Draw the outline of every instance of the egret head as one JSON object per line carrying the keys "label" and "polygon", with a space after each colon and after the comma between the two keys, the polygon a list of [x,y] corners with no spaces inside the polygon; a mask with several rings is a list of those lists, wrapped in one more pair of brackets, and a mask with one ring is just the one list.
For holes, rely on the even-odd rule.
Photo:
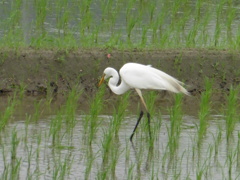
{"label": "egret head", "polygon": [[111,76],[112,68],[106,68],[103,73],[102,77],[98,85],[98,87],[99,85],[100,87],[103,82],[105,80],[112,76],[112,74]]}

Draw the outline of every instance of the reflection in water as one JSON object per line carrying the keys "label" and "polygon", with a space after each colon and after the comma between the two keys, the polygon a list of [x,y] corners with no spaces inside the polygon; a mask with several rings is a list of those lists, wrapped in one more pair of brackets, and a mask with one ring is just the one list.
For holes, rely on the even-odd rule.
{"label": "reflection in water", "polygon": [[[155,137],[152,143],[149,143],[148,132],[143,122],[140,126],[132,143],[129,141],[129,137],[135,124],[136,117],[127,117],[123,122],[117,134],[109,128],[113,117],[109,116],[99,116],[101,123],[91,144],[87,143],[86,138],[83,133],[85,116],[78,116],[76,124],[70,132],[67,126],[63,121],[58,132],[54,131],[57,139],[53,140],[53,131],[51,124],[57,116],[50,116],[46,119],[43,119],[36,122],[15,121],[10,124],[1,132],[0,162],[0,172],[2,172],[2,177],[6,177],[8,173],[20,179],[26,179],[26,177],[39,178],[41,179],[46,178],[48,179],[65,177],[66,178],[94,179],[98,178],[123,179],[148,179],[157,177],[160,179],[173,179],[177,177],[181,179],[203,177],[207,177],[213,179],[236,178],[240,172],[236,171],[239,161],[239,150],[240,144],[238,140],[240,125],[236,125],[235,130],[232,135],[231,141],[227,142],[226,138],[225,121],[223,116],[212,116],[205,136],[202,143],[201,149],[198,149],[197,137],[198,135],[198,120],[193,116],[183,116],[182,127],[179,139],[179,145],[173,154],[171,154],[171,143],[169,143],[170,135],[168,132],[171,125],[169,116],[162,116],[161,126],[158,131],[158,133],[154,132]],[[159,118],[153,118],[152,126],[157,122]]]}

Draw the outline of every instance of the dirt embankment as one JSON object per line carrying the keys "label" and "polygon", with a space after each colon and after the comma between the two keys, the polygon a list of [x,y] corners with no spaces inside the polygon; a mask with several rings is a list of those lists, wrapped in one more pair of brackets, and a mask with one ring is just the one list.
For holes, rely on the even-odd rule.
{"label": "dirt embankment", "polygon": [[[63,51],[23,49],[15,51],[5,50],[0,50],[0,93],[8,93],[13,91],[19,87],[24,87],[27,94],[34,95],[50,93],[61,94],[70,90],[76,85],[85,92],[90,94],[95,92],[99,78],[105,68],[109,66],[118,69],[126,62],[136,62],[144,64],[149,64],[173,76],[187,84],[187,89],[194,95],[199,94],[204,88],[204,81],[205,77],[214,78],[214,88],[223,91],[228,91],[231,85],[236,85],[240,83],[240,53],[236,52],[213,50],[196,50],[192,49],[180,50],[137,51],[124,51],[95,49],[83,50],[76,50],[67,52]],[[111,54],[110,58],[107,54]]]}

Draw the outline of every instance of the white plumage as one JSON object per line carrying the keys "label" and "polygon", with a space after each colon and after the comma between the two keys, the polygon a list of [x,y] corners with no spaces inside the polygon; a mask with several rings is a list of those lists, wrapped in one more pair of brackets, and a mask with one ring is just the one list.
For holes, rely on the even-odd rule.
{"label": "white plumage", "polygon": [[[164,90],[170,91],[176,93],[183,93],[187,95],[190,95],[188,91],[183,87],[183,83],[179,81],[173,77],[169,75],[164,72],[152,67],[148,65],[144,65],[136,63],[126,63],[120,70],[118,75],[118,72],[114,69],[109,67],[104,70],[104,73],[101,80],[100,79],[99,86],[100,86],[104,80],[105,79],[110,78],[108,84],[110,88],[114,93],[119,95],[124,93],[130,89],[135,89],[140,97],[142,102],[146,109],[148,111],[147,107],[144,100],[142,96],[141,89]],[[143,112],[141,112],[140,116],[137,123],[135,127],[132,135],[130,139],[132,139],[134,133],[143,114]],[[121,81],[120,85],[117,85],[119,81],[119,73],[121,77]],[[150,115],[148,112],[148,116],[149,124],[150,122]],[[149,134],[150,132],[150,124],[149,125]]]}
{"label": "white plumage", "polygon": [[177,93],[181,92],[188,95],[189,94],[186,89],[181,86],[183,83],[181,82],[169,75],[164,72],[150,66],[134,63],[126,63],[120,70],[120,75],[122,79],[130,88],[145,89],[163,90],[167,90],[172,92]]}
{"label": "white plumage", "polygon": [[104,74],[102,79],[99,84],[100,84],[104,81],[103,80],[108,78],[111,77],[108,83],[108,84],[110,88],[114,93],[119,95],[124,93],[128,90],[133,88],[136,89],[144,89],[163,90],[167,90],[176,93],[183,93],[187,95],[189,95],[188,91],[183,87],[181,86],[184,84],[173,77],[169,75],[164,72],[152,67],[148,65],[144,65],[136,63],[127,63],[121,68],[119,72],[121,77],[121,83],[118,87],[117,85],[119,81],[119,77],[118,72],[114,69],[109,67],[104,70]]}

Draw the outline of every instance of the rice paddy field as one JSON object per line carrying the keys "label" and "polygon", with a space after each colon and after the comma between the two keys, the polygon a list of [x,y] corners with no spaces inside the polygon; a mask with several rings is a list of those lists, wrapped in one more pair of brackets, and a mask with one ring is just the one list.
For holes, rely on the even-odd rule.
{"label": "rice paddy field", "polygon": [[[186,81],[186,88],[190,90],[192,96],[153,91],[147,91],[143,93],[151,118],[151,139],[149,135],[146,114],[143,118],[131,143],[130,138],[142,106],[133,90],[119,96],[110,93],[106,84],[98,88],[93,84],[87,84],[87,79],[81,79],[81,74],[86,78],[95,80],[102,75],[102,68],[100,59],[91,60],[91,52],[95,49],[106,51],[109,55],[108,61],[115,61],[110,56],[118,51],[130,53],[151,51],[155,52],[165,50],[165,59],[172,54],[173,49],[182,51],[195,49],[199,54],[213,49],[216,54],[227,51],[232,62],[239,64],[237,53],[240,45],[240,2],[236,0],[155,0],[151,1],[139,0],[32,0],[0,0],[0,76],[5,76],[4,72],[9,72],[8,77],[0,82],[0,179],[117,179],[121,180],[130,179],[198,179],[240,179],[240,75],[238,66],[229,64],[227,60],[223,63],[217,59],[213,62],[209,60],[208,72],[215,72],[209,77],[199,67],[204,69],[206,62],[203,55],[190,65],[184,63],[180,56],[175,57],[172,68],[175,72],[174,76],[180,80]],[[47,61],[41,61],[52,49],[69,54],[80,49],[84,49],[89,57],[88,65],[89,71],[83,68],[79,70],[80,74],[77,80],[84,82],[89,86],[84,87],[68,79],[69,83],[61,75],[60,80],[67,84],[70,88],[60,94],[56,87],[61,85],[48,81],[54,90],[50,91],[41,84],[37,84],[39,89],[43,92],[36,95],[30,89],[29,84],[33,83],[29,72],[34,72],[40,80],[45,72],[50,77],[55,68],[44,66]],[[38,59],[32,62],[42,62],[34,65],[19,58],[25,50],[44,54]],[[65,60],[66,56],[61,54],[57,59],[52,54],[49,58],[55,59],[61,68],[67,66],[73,62]],[[20,75],[13,72],[27,66],[24,76],[24,82],[13,83]],[[197,86],[193,88],[190,79],[198,75],[203,79],[201,89]],[[120,62],[116,62],[120,65],[132,59],[124,59]],[[229,81],[229,72],[234,77],[234,81]],[[2,88],[3,84],[8,84],[8,90]],[[221,73],[221,77],[215,74],[216,69]],[[20,59],[10,62],[12,57],[16,57]],[[221,79],[219,89],[215,84]],[[158,64],[171,62],[165,60]],[[188,77],[183,80],[178,77]],[[146,65],[151,60],[146,60]]]}
{"label": "rice paddy field", "polygon": [[240,15],[239,4],[238,0],[173,0],[175,1],[159,0],[148,1],[142,0],[106,0],[102,1],[98,0],[41,0],[37,1],[17,0],[9,0],[11,1],[0,0],[0,20],[0,36],[1,40],[0,45],[3,47],[22,47],[29,46],[37,48],[75,48],[82,47],[89,48],[94,47],[117,48],[121,49],[138,48],[202,48],[211,47],[225,49],[225,48],[238,49],[240,40],[239,19]]}

